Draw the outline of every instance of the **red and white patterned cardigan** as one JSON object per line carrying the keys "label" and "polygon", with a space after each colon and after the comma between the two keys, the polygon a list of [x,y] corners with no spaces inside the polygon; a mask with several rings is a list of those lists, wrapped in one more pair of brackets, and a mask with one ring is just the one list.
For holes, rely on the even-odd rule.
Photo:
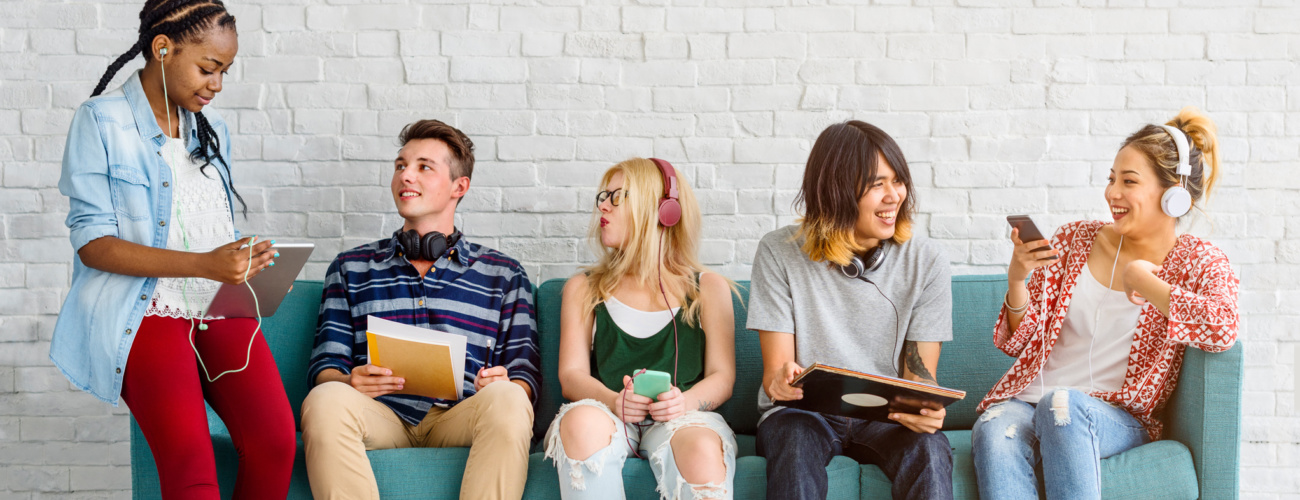
{"label": "red and white patterned cardigan", "polygon": [[[1222,352],[1232,347],[1238,335],[1237,299],[1239,282],[1222,251],[1208,242],[1194,236],[1184,234],[1178,237],[1175,247],[1167,256],[1157,277],[1171,285],[1168,319],[1152,304],[1143,305],[1131,350],[1123,384],[1118,391],[1090,393],[1094,397],[1125,409],[1141,422],[1153,440],[1160,439],[1164,424],[1153,417],[1163,409],[1176,386],[1185,347],[1189,345],[1210,352]],[[1071,302],[1075,287],[1088,259],[1095,236],[1105,223],[1098,221],[1079,221],[1060,228],[1052,239],[1052,247],[1063,251],[1060,259],[1033,272],[1028,283],[1029,306],[1016,331],[1008,335],[1006,308],[1001,312],[994,330],[994,343],[1001,350],[1017,359],[1009,370],[982,400],[977,410],[981,413],[990,406],[1019,394],[1040,372],[1058,337]]]}

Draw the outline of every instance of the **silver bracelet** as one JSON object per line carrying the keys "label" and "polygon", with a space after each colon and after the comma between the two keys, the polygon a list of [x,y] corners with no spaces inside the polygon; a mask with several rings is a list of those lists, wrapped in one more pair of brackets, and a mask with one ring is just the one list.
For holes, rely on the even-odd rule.
{"label": "silver bracelet", "polygon": [[1010,314],[1023,314],[1027,309],[1029,305],[1029,300],[1027,299],[1023,305],[1018,308],[1010,306],[1008,301],[1009,295],[1009,291],[1004,294],[1004,305]]}

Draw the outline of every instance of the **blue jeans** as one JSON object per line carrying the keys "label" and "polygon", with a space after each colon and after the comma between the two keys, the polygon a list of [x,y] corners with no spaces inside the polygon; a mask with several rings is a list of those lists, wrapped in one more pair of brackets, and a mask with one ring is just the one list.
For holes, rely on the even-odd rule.
{"label": "blue jeans", "polygon": [[973,426],[972,449],[980,496],[984,500],[1006,499],[1037,500],[1039,496],[1035,465],[1041,463],[1047,499],[1101,499],[1100,460],[1147,443],[1150,437],[1140,423],[1127,412],[1074,389],[1055,389],[1047,393],[1037,406],[1015,399],[990,406]]}
{"label": "blue jeans", "polygon": [[946,436],[941,433],[929,434],[916,433],[898,424],[863,420],[822,414],[786,407],[770,414],[759,424],[757,438],[757,453],[767,459],[767,498],[771,500],[798,499],[826,499],[828,492],[828,477],[825,468],[834,456],[849,452],[861,461],[879,466],[892,482],[893,499],[953,499],[952,468],[952,450]]}

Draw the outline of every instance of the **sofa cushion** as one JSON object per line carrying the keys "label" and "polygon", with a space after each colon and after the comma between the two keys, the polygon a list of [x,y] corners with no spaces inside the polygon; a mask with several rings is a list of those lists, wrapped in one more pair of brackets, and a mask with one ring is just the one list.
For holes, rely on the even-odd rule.
{"label": "sofa cushion", "polygon": [[[534,453],[530,457],[525,497],[529,500],[559,500],[558,474],[553,463],[544,459],[542,453]],[[766,481],[766,462],[762,457],[748,456],[737,458],[734,499],[765,499]],[[829,499],[842,500],[857,500],[859,488],[859,465],[848,457],[839,456],[833,458],[827,469],[829,484]],[[624,489],[628,500],[658,500],[657,485],[646,459],[629,458],[623,468]]]}

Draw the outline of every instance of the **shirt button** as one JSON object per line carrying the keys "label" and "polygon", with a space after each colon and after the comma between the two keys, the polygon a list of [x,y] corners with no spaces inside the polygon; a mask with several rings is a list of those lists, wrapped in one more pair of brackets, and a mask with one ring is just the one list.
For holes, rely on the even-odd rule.
{"label": "shirt button", "polygon": [[418,305],[422,306],[424,305],[424,301],[422,298],[420,301],[419,299]]}
{"label": "shirt button", "polygon": [[121,368],[117,368],[116,371],[117,374],[121,374],[122,372]]}
{"label": "shirt button", "polygon": [[166,181],[162,183],[163,187],[169,187],[169,182],[166,182]]}
{"label": "shirt button", "polygon": [[147,300],[147,296],[144,294],[143,293],[140,297],[140,300]]}
{"label": "shirt button", "polygon": [[130,335],[132,333],[132,329],[129,328],[125,330],[125,334]]}
{"label": "shirt button", "polygon": [[159,222],[160,227],[161,226],[165,226],[165,221],[161,220]]}

